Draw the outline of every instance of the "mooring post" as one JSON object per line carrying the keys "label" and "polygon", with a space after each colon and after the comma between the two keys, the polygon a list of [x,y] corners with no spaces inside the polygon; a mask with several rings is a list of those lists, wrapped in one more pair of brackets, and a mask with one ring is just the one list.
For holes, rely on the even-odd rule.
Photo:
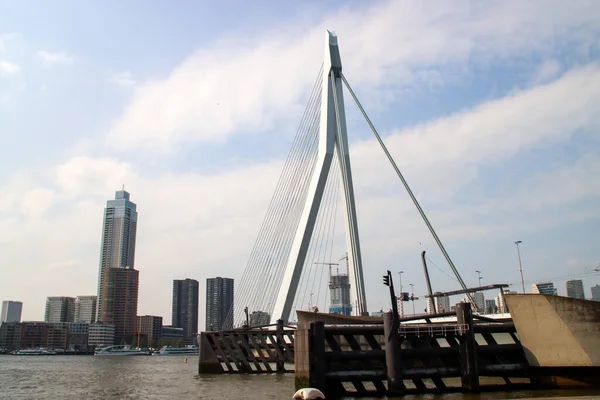
{"label": "mooring post", "polygon": [[460,338],[461,379],[463,390],[467,392],[479,392],[479,380],[477,368],[477,360],[471,303],[465,303],[461,302],[456,305],[457,321],[461,333]]}
{"label": "mooring post", "polygon": [[402,377],[401,345],[398,339],[398,324],[393,312],[386,312],[383,317],[384,327],[385,346],[386,368],[388,387],[388,396],[404,395],[405,389]]}
{"label": "mooring post", "polygon": [[[283,331],[284,327],[282,318],[278,320],[276,322],[276,333],[277,341],[279,342],[278,345],[282,351],[283,354],[284,350],[284,346],[280,343],[285,340],[283,336]],[[285,360],[285,357],[282,359],[276,362],[276,368],[277,372],[285,372],[285,368],[284,364]]]}
{"label": "mooring post", "polygon": [[326,380],[325,376],[326,372],[325,355],[325,329],[323,321],[310,322],[309,341],[309,383],[310,387],[316,388],[325,393],[326,387]]}

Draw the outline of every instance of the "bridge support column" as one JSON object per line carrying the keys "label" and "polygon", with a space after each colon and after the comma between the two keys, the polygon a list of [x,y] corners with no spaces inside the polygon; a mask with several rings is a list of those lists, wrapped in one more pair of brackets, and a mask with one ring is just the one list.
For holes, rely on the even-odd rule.
{"label": "bridge support column", "polygon": [[325,331],[324,322],[320,321],[310,323],[309,338],[309,383],[310,387],[316,388],[322,391],[327,397],[326,388],[326,379],[325,375],[326,371],[325,348]]}
{"label": "bridge support column", "polygon": [[403,382],[402,372],[403,372],[401,353],[401,344],[398,338],[398,328],[393,312],[388,312],[383,315],[385,346],[386,368],[388,388],[388,396],[401,396],[405,394],[405,386]]}
{"label": "bridge support column", "polygon": [[468,392],[479,392],[479,378],[477,368],[476,346],[474,334],[471,303],[461,303],[456,304],[457,323],[462,329],[462,334],[460,337],[461,378],[463,391]]}
{"label": "bridge support column", "polygon": [[[282,319],[278,319],[276,325],[276,333],[277,341],[281,343],[281,342],[285,340],[283,336],[284,322]],[[284,359],[282,359],[276,363],[276,368],[277,372],[285,372]],[[284,349],[285,348],[281,345],[280,344],[280,348]]]}

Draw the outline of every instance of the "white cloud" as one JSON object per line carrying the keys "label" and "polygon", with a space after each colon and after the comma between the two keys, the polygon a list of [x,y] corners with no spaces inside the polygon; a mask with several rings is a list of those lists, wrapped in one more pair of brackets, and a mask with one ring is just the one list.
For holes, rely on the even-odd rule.
{"label": "white cloud", "polygon": [[7,43],[11,40],[19,36],[19,33],[13,32],[12,33],[8,33],[0,34],[0,52],[4,52],[6,49],[6,43]]}
{"label": "white cloud", "polygon": [[43,50],[39,50],[37,54],[45,63],[50,64],[71,64],[74,60],[73,56],[70,55],[65,52],[54,52]]}
{"label": "white cloud", "polygon": [[117,72],[110,76],[107,80],[110,83],[115,84],[119,86],[124,86],[126,87],[135,85],[135,80],[133,80],[132,75],[130,71],[123,71],[121,72]]}
{"label": "white cloud", "polygon": [[562,70],[562,66],[561,63],[554,59],[549,59],[540,64],[534,73],[532,80],[534,84],[545,83],[550,81],[554,79],[559,75]]}
{"label": "white cloud", "polygon": [[20,67],[16,64],[5,60],[0,60],[0,74],[13,74],[19,71]]}
{"label": "white cloud", "polygon": [[[600,13],[600,3],[591,1],[572,4],[556,1],[551,4],[539,1],[482,3],[477,5],[467,2],[444,4],[416,1],[378,3],[367,7],[341,11],[318,24],[305,27],[301,36],[296,29],[281,28],[252,39],[221,41],[211,47],[202,48],[176,68],[167,78],[137,85],[132,102],[115,122],[108,138],[110,144],[118,149],[145,146],[162,149],[178,142],[201,141],[219,141],[234,133],[263,130],[293,114],[303,106],[305,93],[314,78],[321,59],[325,28],[334,28],[338,33],[346,74],[355,84],[393,93],[406,86],[421,81],[442,83],[445,77],[431,74],[432,69],[440,65],[464,65],[475,60],[485,63],[500,58],[524,57],[533,52],[549,53],[549,38],[560,33],[568,42],[576,33],[579,40],[598,42],[600,22],[592,16]],[[581,38],[581,26],[586,26],[591,35]]]}

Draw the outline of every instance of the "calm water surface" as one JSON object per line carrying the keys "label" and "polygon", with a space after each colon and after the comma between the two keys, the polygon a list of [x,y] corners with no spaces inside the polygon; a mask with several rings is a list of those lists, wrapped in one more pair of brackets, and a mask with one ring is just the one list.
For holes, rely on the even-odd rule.
{"label": "calm water surface", "polygon": [[[186,364],[183,357],[126,357],[62,356],[0,356],[0,399],[142,399],[146,400],[165,399],[187,400],[192,399],[291,399],[294,389],[294,374],[278,375],[197,375],[197,359],[191,356]],[[554,391],[550,392],[530,392],[494,393],[468,396],[457,394],[446,395],[408,396],[403,399],[438,399],[451,400],[544,398],[600,398],[600,393],[587,391]]]}

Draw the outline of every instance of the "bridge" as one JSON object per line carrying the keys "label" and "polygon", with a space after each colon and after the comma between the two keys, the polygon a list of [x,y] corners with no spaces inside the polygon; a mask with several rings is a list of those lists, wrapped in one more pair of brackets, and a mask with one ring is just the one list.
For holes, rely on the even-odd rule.
{"label": "bridge", "polygon": [[223,329],[230,329],[248,324],[250,315],[266,324],[275,324],[279,321],[293,322],[296,310],[315,308],[327,295],[327,289],[321,298],[321,287],[325,281],[323,264],[336,265],[330,261],[338,256],[335,238],[335,224],[339,204],[343,215],[345,234],[345,249],[351,302],[354,315],[368,315],[367,295],[365,291],[363,267],[347,131],[343,90],[346,89],[358,107],[428,228],[466,295],[471,298],[469,291],[424,212],[342,71],[342,65],[337,35],[328,31],[326,35],[324,61],[318,73],[293,142],[241,280],[237,286],[232,310]]}

